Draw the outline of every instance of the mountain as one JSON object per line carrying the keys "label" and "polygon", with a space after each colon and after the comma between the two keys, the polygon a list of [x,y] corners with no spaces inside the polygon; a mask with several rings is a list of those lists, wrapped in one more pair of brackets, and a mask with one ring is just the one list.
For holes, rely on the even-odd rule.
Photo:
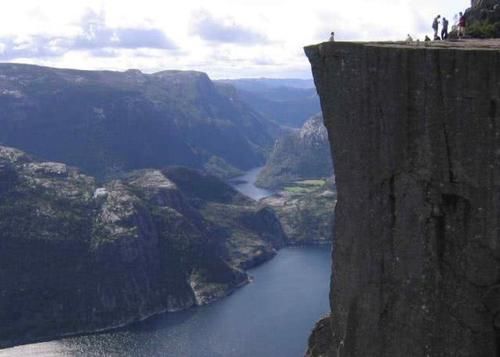
{"label": "mountain", "polygon": [[236,79],[228,80],[230,79],[216,81],[219,82],[229,83],[240,89],[252,92],[260,92],[267,89],[278,88],[312,89],[315,88],[314,81],[311,79],[285,79],[263,78],[245,78],[241,79]]}
{"label": "mountain", "polygon": [[323,124],[323,120],[322,115],[318,114],[307,121],[300,130],[292,132],[282,137],[277,140],[266,164],[266,165],[259,175],[257,181],[258,186],[269,188],[277,188],[282,186],[287,183],[301,180],[323,178],[328,177],[333,175],[333,171],[330,147],[327,131]]}
{"label": "mountain", "polygon": [[123,172],[144,168],[159,168],[171,165],[180,165],[196,168],[204,168],[221,176],[230,176],[263,163],[266,150],[272,145],[274,125],[225,90],[221,90],[202,72],[165,71],[153,74],[144,74],[134,69],[124,72],[67,70],[17,64],[0,64],[0,143],[22,149],[50,161],[58,161],[77,166],[87,173],[102,178],[116,177]]}
{"label": "mountain", "polygon": [[216,82],[220,84],[229,84],[235,87],[238,91],[240,99],[251,107],[264,117],[281,125],[292,127],[301,127],[307,118],[321,111],[319,100],[312,80],[284,79],[238,79],[234,80],[221,80]]}
{"label": "mountain", "polygon": [[93,332],[120,326],[166,311],[174,311],[208,303],[228,294],[249,280],[243,270],[269,258],[284,244],[286,238],[277,218],[269,208],[262,208],[215,177],[185,168],[170,168],[166,170],[140,170],[100,187],[94,178],[81,173],[78,169],[59,163],[38,161],[18,149],[0,146],[0,317],[0,347],[74,334]]}
{"label": "mountain", "polygon": [[336,188],[333,182],[322,180],[306,180],[292,183],[277,193],[260,201],[260,205],[272,207],[279,217],[287,237],[287,245],[331,244],[333,240],[333,223],[334,219],[332,212],[334,211],[337,199]]}
{"label": "mountain", "polygon": [[466,10],[465,14],[466,20],[466,35],[475,38],[500,38],[500,0],[472,0],[470,8]]}

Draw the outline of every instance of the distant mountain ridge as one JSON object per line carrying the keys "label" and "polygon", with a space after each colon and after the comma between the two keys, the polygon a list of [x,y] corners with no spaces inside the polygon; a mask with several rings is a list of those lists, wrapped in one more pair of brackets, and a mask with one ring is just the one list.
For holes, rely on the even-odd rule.
{"label": "distant mountain ridge", "polygon": [[80,167],[86,172],[99,177],[108,177],[129,170],[177,165],[214,170],[221,176],[234,174],[264,163],[264,153],[273,143],[273,125],[242,101],[216,86],[205,73],[190,71],[167,71],[151,74],[144,74],[137,70],[122,72],[66,70],[19,64],[0,64],[0,143],[29,151],[47,160],[63,162]]}
{"label": "distant mountain ridge", "polygon": [[251,91],[256,91],[261,90],[264,88],[284,88],[307,89],[315,88],[313,79],[309,79],[279,78],[242,78],[240,79],[225,79],[217,80],[217,82],[229,83],[240,89]]}
{"label": "distant mountain ridge", "polygon": [[306,120],[313,115],[321,111],[319,100],[314,84],[313,80],[289,79],[270,79],[263,78],[255,79],[218,80],[216,83],[221,84],[228,84],[234,86],[237,90],[241,100],[256,110],[260,114],[266,118],[279,124],[291,127],[301,127]]}

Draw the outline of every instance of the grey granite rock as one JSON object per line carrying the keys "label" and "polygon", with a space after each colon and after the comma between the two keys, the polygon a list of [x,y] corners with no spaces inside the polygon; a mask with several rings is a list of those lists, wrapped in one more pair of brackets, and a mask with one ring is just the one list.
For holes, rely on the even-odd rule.
{"label": "grey granite rock", "polygon": [[334,154],[338,199],[336,211],[334,260],[331,296],[331,342],[323,348],[314,338],[308,354],[312,356],[497,356],[500,350],[497,288],[500,281],[500,241],[499,237],[500,195],[500,42],[483,43],[470,41],[456,45],[451,43],[428,47],[393,43],[326,43],[305,48],[311,64]]}

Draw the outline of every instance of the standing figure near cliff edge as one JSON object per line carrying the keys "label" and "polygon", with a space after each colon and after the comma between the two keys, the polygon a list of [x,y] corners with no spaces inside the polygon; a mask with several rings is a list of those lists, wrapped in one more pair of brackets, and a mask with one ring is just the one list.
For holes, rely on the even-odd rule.
{"label": "standing figure near cliff edge", "polygon": [[443,16],[442,25],[441,38],[442,40],[446,40],[448,37],[448,31],[449,21],[445,18]]}
{"label": "standing figure near cliff edge", "polygon": [[329,39],[330,42],[334,42],[335,41],[334,36],[335,38],[335,33],[333,32],[332,31]]}
{"label": "standing figure near cliff edge", "polygon": [[432,24],[432,28],[434,31],[434,38],[435,40],[438,36],[438,31],[440,15],[437,15],[434,19],[433,23]]}
{"label": "standing figure near cliff edge", "polygon": [[462,38],[465,36],[465,32],[466,20],[464,15],[461,11],[459,14],[458,31],[458,38]]}

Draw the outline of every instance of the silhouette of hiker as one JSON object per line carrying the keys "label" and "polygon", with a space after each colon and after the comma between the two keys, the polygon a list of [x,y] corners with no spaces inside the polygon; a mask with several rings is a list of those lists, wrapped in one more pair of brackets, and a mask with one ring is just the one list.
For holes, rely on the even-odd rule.
{"label": "silhouette of hiker", "polygon": [[458,38],[463,38],[465,35],[466,20],[464,15],[461,11],[459,14],[458,29]]}
{"label": "silhouette of hiker", "polygon": [[448,31],[449,21],[445,18],[443,16],[442,25],[441,38],[442,40],[446,40],[448,37]]}
{"label": "silhouette of hiker", "polygon": [[329,39],[330,42],[334,42],[336,40],[334,39],[335,33],[333,32],[332,31]]}
{"label": "silhouette of hiker", "polygon": [[432,28],[434,31],[434,38],[435,40],[438,36],[438,31],[440,15],[437,15],[434,19],[433,23],[432,24]]}

